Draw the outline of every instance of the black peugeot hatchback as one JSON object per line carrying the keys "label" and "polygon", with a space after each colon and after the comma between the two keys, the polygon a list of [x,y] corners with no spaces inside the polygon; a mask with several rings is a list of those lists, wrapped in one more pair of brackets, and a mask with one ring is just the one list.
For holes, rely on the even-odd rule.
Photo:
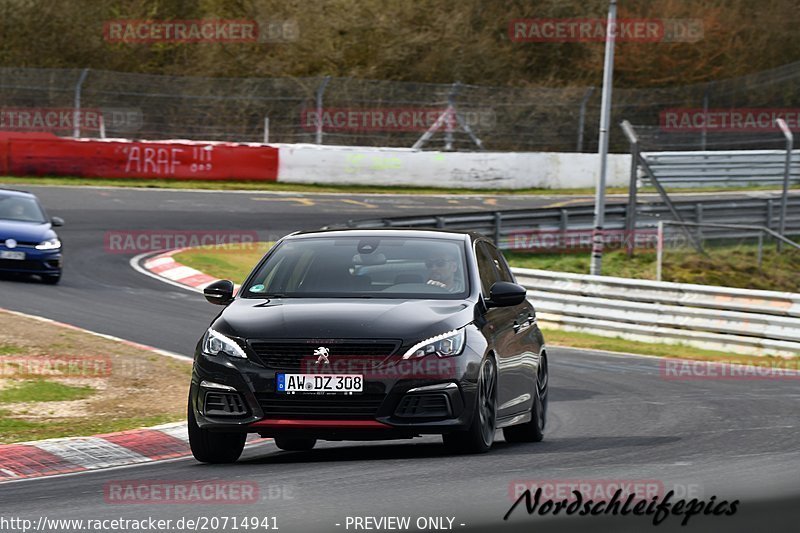
{"label": "black peugeot hatchback", "polygon": [[502,254],[488,239],[477,234],[426,230],[392,229],[369,230],[349,229],[294,233],[277,242],[254,269],[235,296],[231,281],[216,281],[203,290],[208,301],[225,306],[197,344],[189,400],[188,419],[191,450],[198,461],[213,463],[235,462],[242,452],[247,432],[273,438],[280,449],[297,451],[312,449],[318,440],[381,440],[441,433],[446,446],[456,452],[478,453],[488,451],[501,427],[507,442],[534,442],[542,440],[547,411],[548,367],[544,341],[524,288],[517,284]]}

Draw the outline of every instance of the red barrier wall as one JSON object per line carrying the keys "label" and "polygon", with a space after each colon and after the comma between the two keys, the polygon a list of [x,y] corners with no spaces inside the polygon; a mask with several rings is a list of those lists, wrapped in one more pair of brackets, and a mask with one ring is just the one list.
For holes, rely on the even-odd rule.
{"label": "red barrier wall", "polygon": [[195,180],[247,180],[276,181],[278,173],[278,149],[274,147],[231,143],[188,141],[141,141],[77,139],[62,138],[48,133],[34,133],[0,132],[0,174],[21,176],[34,175],[61,175],[106,178],[125,178]]}

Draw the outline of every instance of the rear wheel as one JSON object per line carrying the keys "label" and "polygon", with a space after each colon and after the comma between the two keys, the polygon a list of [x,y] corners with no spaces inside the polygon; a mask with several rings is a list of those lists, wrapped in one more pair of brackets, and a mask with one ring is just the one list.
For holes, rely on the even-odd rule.
{"label": "rear wheel", "polygon": [[496,369],[493,359],[489,358],[482,365],[478,380],[477,404],[471,425],[466,431],[462,431],[444,434],[443,439],[445,445],[450,451],[458,453],[485,453],[490,449],[494,441],[496,430],[496,417],[497,375]]}
{"label": "rear wheel", "polygon": [[505,428],[503,432],[505,440],[512,443],[521,442],[539,442],[543,440],[546,421],[547,404],[548,384],[549,377],[546,357],[542,357],[537,374],[537,381],[534,393],[534,399],[531,411],[531,420],[526,423]]}
{"label": "rear wheel", "polygon": [[188,430],[190,447],[193,455],[198,461],[206,463],[233,463],[239,458],[243,450],[247,434],[243,432],[213,432],[199,427],[196,420],[193,409],[190,402],[188,409]]}
{"label": "rear wheel", "polygon": [[285,451],[307,451],[313,449],[316,443],[316,439],[310,438],[298,438],[276,437],[275,436],[274,441],[277,447]]}

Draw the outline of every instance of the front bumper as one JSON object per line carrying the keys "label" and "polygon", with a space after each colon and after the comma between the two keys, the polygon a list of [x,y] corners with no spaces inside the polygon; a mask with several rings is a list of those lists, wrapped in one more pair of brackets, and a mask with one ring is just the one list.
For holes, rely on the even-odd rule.
{"label": "front bumper", "polygon": [[0,243],[0,251],[9,251],[24,252],[26,255],[24,260],[8,259],[0,259],[0,272],[31,274],[56,275],[61,273],[62,267],[62,250],[38,250],[32,247],[27,246],[10,249]]}
{"label": "front bumper", "polygon": [[267,367],[254,359],[237,359],[196,353],[190,392],[190,404],[200,427],[211,430],[255,432],[268,437],[280,436],[309,437],[330,440],[361,440],[407,438],[423,434],[439,434],[466,429],[472,422],[479,369],[485,348],[476,332],[475,342],[471,348],[469,333],[464,352],[459,356],[442,359],[435,358],[427,364],[388,367],[364,375],[364,392],[350,395],[338,394],[289,394],[276,392],[276,373],[287,371]]}

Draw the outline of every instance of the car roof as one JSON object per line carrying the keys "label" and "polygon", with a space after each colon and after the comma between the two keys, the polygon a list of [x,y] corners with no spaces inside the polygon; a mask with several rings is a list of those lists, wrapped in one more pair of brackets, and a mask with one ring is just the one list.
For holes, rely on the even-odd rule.
{"label": "car roof", "polygon": [[414,228],[394,227],[392,228],[376,228],[372,229],[358,228],[337,228],[301,231],[290,234],[285,238],[289,239],[315,237],[323,236],[332,238],[339,237],[398,237],[439,238],[443,238],[455,240],[474,240],[487,238],[477,232],[463,232],[451,230],[429,228]]}
{"label": "car roof", "polygon": [[0,187],[0,194],[6,194],[10,196],[33,197],[35,198],[35,195],[27,191],[17,190],[13,189],[9,189]]}

